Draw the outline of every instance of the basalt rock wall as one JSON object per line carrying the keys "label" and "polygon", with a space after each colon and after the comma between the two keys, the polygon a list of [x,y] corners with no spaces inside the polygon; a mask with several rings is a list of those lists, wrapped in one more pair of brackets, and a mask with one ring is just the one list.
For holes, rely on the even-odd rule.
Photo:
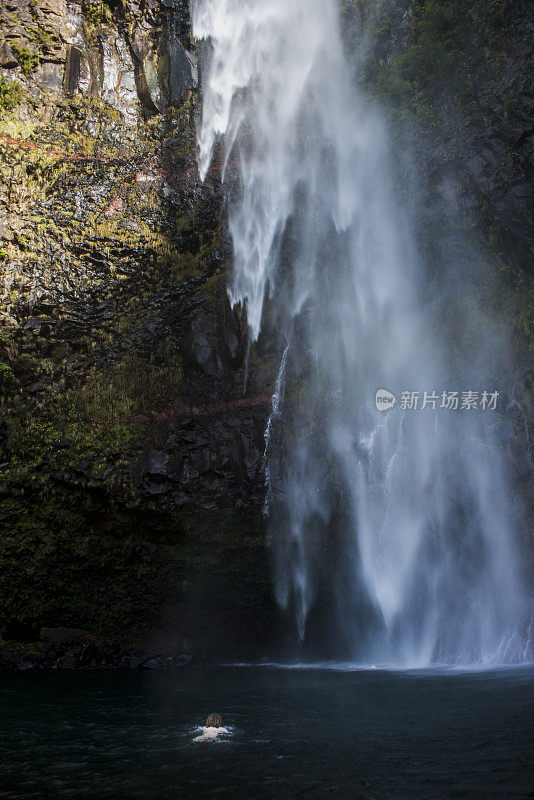
{"label": "basalt rock wall", "polygon": [[[268,341],[248,350],[245,319],[229,305],[225,289],[232,251],[224,228],[224,205],[217,165],[203,185],[199,182],[195,156],[195,120],[199,107],[197,55],[184,2],[114,3],[16,2],[4,4],[1,20],[0,231],[0,406],[0,631],[6,641],[38,641],[41,628],[83,629],[87,636],[106,636],[121,648],[147,648],[156,656],[246,654],[265,650],[274,636],[277,620],[271,596],[269,557],[263,535],[263,437],[274,370]],[[6,663],[28,663],[19,653]]]}

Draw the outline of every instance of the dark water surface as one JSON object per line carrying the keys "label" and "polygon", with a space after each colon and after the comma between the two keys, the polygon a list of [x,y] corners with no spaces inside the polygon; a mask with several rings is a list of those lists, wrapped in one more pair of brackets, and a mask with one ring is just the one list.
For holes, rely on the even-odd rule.
{"label": "dark water surface", "polygon": [[[0,798],[186,798],[431,798],[534,798],[534,667],[478,673],[299,670],[267,668],[207,668],[160,674],[24,674],[0,676]],[[211,712],[220,712],[234,731],[230,741],[193,744],[194,728]]]}

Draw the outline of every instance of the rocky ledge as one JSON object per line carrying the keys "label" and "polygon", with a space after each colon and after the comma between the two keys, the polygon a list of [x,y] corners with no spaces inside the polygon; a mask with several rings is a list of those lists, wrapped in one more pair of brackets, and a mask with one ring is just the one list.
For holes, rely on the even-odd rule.
{"label": "rocky ledge", "polygon": [[194,662],[191,654],[173,651],[167,647],[163,652],[153,652],[145,649],[125,648],[121,645],[105,639],[95,637],[83,631],[72,629],[44,629],[41,633],[41,641],[29,644],[15,643],[5,643],[0,646],[0,671],[55,670],[82,671],[111,670],[176,670],[189,666]]}

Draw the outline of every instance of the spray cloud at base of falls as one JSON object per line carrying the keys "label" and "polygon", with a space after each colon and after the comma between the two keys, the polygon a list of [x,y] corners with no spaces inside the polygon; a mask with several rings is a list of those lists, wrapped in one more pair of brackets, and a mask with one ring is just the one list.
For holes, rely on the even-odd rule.
{"label": "spray cloud at base of falls", "polygon": [[[497,418],[492,408],[461,409],[401,407],[401,402],[385,413],[375,407],[376,390],[386,388],[400,400],[406,390],[440,398],[451,390],[493,396],[497,388],[478,376],[489,374],[484,348],[472,349],[470,370],[454,362],[436,325],[431,304],[423,298],[424,272],[393,176],[392,151],[381,113],[351,85],[339,31],[338,10],[333,0],[196,0],[193,6],[193,35],[211,43],[203,78],[203,115],[198,134],[200,175],[205,178],[219,141],[224,140],[224,171],[230,162],[238,166],[238,187],[233,186],[228,224],[234,247],[234,267],[228,291],[232,303],[245,305],[251,340],[259,339],[264,320],[266,298],[284,333],[280,348],[281,367],[266,435],[266,474],[277,600],[291,614],[302,642],[327,629],[321,647],[362,662],[419,665],[440,662],[522,661],[532,657],[529,629],[530,610],[520,575],[514,532],[517,516],[502,453],[496,440]],[[291,408],[280,409],[282,391],[292,395]]]}

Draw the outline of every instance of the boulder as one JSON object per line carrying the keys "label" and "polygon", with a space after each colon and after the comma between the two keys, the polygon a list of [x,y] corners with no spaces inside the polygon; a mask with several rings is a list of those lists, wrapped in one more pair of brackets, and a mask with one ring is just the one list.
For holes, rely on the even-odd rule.
{"label": "boulder", "polygon": [[18,66],[18,62],[15,56],[8,43],[5,40],[0,46],[0,67],[7,69],[15,68]]}

